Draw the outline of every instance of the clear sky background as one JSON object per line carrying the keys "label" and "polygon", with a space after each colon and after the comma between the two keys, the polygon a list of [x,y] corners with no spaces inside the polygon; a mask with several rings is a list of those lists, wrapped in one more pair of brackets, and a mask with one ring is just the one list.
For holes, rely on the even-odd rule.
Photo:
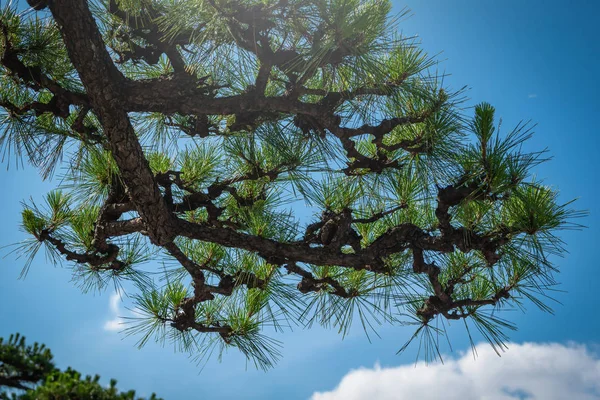
{"label": "clear sky background", "polygon": [[[507,315],[520,329],[510,335],[513,346],[501,360],[482,347],[478,361],[462,354],[470,348],[463,329],[451,329],[454,352],[446,366],[430,366],[417,376],[430,376],[431,382],[487,381],[472,371],[501,368],[533,376],[549,364],[557,375],[541,375],[539,387],[551,387],[557,376],[573,376],[586,382],[600,379],[600,364],[596,355],[600,341],[598,310],[600,215],[599,201],[598,121],[600,108],[600,27],[596,20],[600,12],[600,1],[548,1],[408,0],[404,3],[394,1],[395,12],[406,6],[412,10],[412,16],[399,24],[406,35],[418,34],[425,49],[443,61],[439,68],[450,75],[446,82],[455,89],[468,84],[469,105],[486,100],[494,105],[506,131],[522,120],[537,122],[536,134],[528,146],[532,150],[548,148],[554,159],[536,169],[537,175],[560,190],[564,202],[578,196],[576,207],[591,212],[583,222],[589,229],[563,233],[570,255],[559,261],[561,286],[555,315],[544,314],[531,306],[526,315],[516,311]],[[59,367],[71,366],[79,371],[117,379],[121,389],[135,389],[142,395],[153,391],[168,400],[205,398],[308,399],[316,392],[331,391],[345,378],[337,393],[348,387],[358,400],[359,389],[383,381],[381,371],[398,374],[390,381],[413,383],[418,379],[410,374],[417,350],[414,346],[400,356],[394,354],[413,332],[411,327],[383,327],[371,343],[358,328],[343,340],[334,331],[297,329],[275,337],[284,342],[283,359],[271,372],[257,371],[233,350],[220,362],[213,357],[202,371],[184,354],[152,344],[139,351],[135,346],[136,338],[126,338],[112,327],[116,317],[128,315],[125,305],[115,298],[110,288],[102,294],[82,294],[70,280],[70,269],[54,267],[39,256],[25,280],[17,280],[23,263],[10,255],[0,260],[0,337],[19,331],[29,339],[44,342],[52,349]],[[1,205],[0,246],[22,241],[24,234],[18,230],[22,200],[39,198],[53,187],[53,183],[41,182],[34,170],[12,168],[0,171]],[[539,388],[498,386],[499,398],[525,398]],[[542,352],[544,363],[522,371],[515,367],[522,360],[536,360]],[[600,387],[592,386],[577,398],[600,398]],[[397,398],[382,391],[359,398]],[[479,398],[475,387],[463,398]],[[331,394],[315,395],[315,399],[339,398]],[[547,397],[558,396],[558,388]]]}

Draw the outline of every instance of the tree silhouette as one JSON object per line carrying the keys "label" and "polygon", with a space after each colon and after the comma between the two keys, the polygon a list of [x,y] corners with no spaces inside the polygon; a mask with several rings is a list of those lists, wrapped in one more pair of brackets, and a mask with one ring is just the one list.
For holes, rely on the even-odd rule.
{"label": "tree silhouette", "polygon": [[[414,325],[430,356],[438,354],[436,335],[443,332],[439,319],[460,320],[477,329],[498,349],[504,344],[505,330],[514,328],[496,312],[529,300],[548,311],[545,301],[554,283],[552,256],[565,253],[558,231],[579,226],[572,219],[583,215],[558,200],[557,191],[532,177],[532,168],[546,160],[545,152],[524,151],[532,126],[523,123],[502,135],[492,106],[482,102],[473,111],[463,106],[464,92],[446,87],[433,59],[425,54],[414,40],[397,34],[400,16],[390,16],[391,2],[383,0],[97,0],[29,0],[30,10],[19,12],[15,5],[5,5],[0,18],[2,135],[0,141],[6,154],[23,156],[48,179],[59,165],[64,166],[58,190],[49,193],[43,206],[28,201],[23,210],[23,229],[32,236],[16,250],[27,259],[24,274],[42,246],[55,264],[66,258],[85,291],[131,280],[137,317],[127,332],[140,335],[140,345],[152,338],[172,341],[201,356],[235,346],[260,367],[269,367],[278,356],[278,343],[267,334],[293,323],[334,327],[344,335],[356,320],[368,331],[382,323]],[[165,265],[165,279],[157,280],[140,266],[154,259]]]}
{"label": "tree silhouette", "polygon": [[[84,400],[143,400],[135,397],[135,391],[119,392],[116,388],[116,380],[112,379],[108,388],[99,384],[99,375],[82,377],[80,373],[70,368],[62,372],[54,366],[52,353],[43,344],[25,345],[25,338],[17,333],[9,337],[8,342],[0,337],[0,400],[44,400],[61,399]],[[148,400],[161,400],[153,393]]]}

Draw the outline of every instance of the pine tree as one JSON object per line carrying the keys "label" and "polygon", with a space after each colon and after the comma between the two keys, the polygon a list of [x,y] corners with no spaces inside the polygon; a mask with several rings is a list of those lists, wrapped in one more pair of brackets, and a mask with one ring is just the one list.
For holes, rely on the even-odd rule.
{"label": "pine tree", "polygon": [[398,34],[402,15],[392,16],[388,0],[27,0],[31,8],[21,12],[15,4],[5,5],[0,16],[2,130],[0,141],[6,155],[21,157],[39,169],[44,180],[62,166],[58,189],[48,194],[43,205],[24,203],[22,228],[32,236],[16,250],[27,259],[24,274],[42,246],[55,264],[67,259],[84,291],[128,281],[137,316],[127,332],[139,335],[141,345],[151,339],[172,341],[194,354],[205,355],[235,346],[260,367],[270,367],[278,356],[278,343],[268,334],[293,324],[327,326],[345,334],[353,322],[360,322],[368,333],[379,324],[413,325],[429,356],[439,354],[434,335],[444,334],[442,320],[463,320],[468,331],[474,327],[499,351],[513,325],[497,313],[530,301],[546,311],[549,292],[555,284],[553,259],[566,251],[558,232],[580,226],[573,219],[584,214],[559,201],[557,191],[533,177],[532,168],[547,160],[545,151],[527,152],[522,147],[532,134],[532,125],[523,123],[502,134],[492,106],[484,102],[471,109],[465,107],[465,91],[449,89],[436,69],[437,62],[420,49],[415,39]]}
{"label": "pine tree", "polygon": [[17,334],[9,337],[8,342],[0,337],[0,387],[5,387],[13,389],[25,390],[29,389],[43,379],[43,377],[56,370],[52,361],[53,356],[50,350],[43,345],[39,345],[37,342],[32,345],[25,345],[25,337]]}
{"label": "pine tree", "polygon": [[[135,396],[135,391],[119,392],[116,387],[116,380],[112,379],[108,388],[103,386],[99,383],[99,375],[82,377],[80,373],[70,368],[62,372],[54,366],[52,352],[42,344],[26,345],[24,337],[17,333],[9,337],[8,342],[0,337],[0,400],[50,400],[54,399],[77,400],[144,400]],[[148,400],[161,400],[153,393]]]}

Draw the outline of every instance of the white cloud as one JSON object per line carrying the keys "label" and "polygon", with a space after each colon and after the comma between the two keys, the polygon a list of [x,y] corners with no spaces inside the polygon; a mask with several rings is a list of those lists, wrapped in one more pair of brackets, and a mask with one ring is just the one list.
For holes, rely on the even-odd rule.
{"label": "white cloud", "polygon": [[120,291],[115,291],[110,297],[109,302],[109,306],[111,314],[111,319],[107,320],[104,325],[104,329],[108,331],[119,331],[123,329],[123,325],[124,321],[119,315],[120,311],[119,303],[121,302],[121,295]]}
{"label": "white cloud", "polygon": [[533,94],[529,94],[528,97],[528,98],[533,99],[531,98],[536,98],[538,95],[534,93]]}
{"label": "white cloud", "polygon": [[438,400],[514,400],[518,399],[537,400],[557,400],[570,399],[585,400],[600,399],[600,358],[581,345],[542,344],[526,343],[524,344],[509,344],[509,350],[498,357],[488,344],[477,345],[478,358],[474,359],[471,353],[464,354],[458,359],[447,360],[444,364],[409,364],[391,368],[382,368],[377,365],[373,368],[362,368],[348,372],[334,390],[327,392],[315,392],[310,400],[393,400],[403,399]]}

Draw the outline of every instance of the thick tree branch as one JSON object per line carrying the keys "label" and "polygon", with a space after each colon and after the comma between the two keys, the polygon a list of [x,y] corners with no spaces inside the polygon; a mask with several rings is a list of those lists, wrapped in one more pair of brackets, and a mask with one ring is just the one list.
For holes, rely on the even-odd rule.
{"label": "thick tree branch", "polygon": [[90,98],[91,104],[102,124],[109,141],[109,147],[119,169],[129,196],[145,224],[148,235],[153,243],[160,245],[173,241],[173,219],[154,179],[132,126],[127,115],[122,97],[122,90],[125,80],[110,58],[92,15],[85,2],[73,0],[57,0],[50,3],[50,8],[53,16],[58,24],[70,57]]}

